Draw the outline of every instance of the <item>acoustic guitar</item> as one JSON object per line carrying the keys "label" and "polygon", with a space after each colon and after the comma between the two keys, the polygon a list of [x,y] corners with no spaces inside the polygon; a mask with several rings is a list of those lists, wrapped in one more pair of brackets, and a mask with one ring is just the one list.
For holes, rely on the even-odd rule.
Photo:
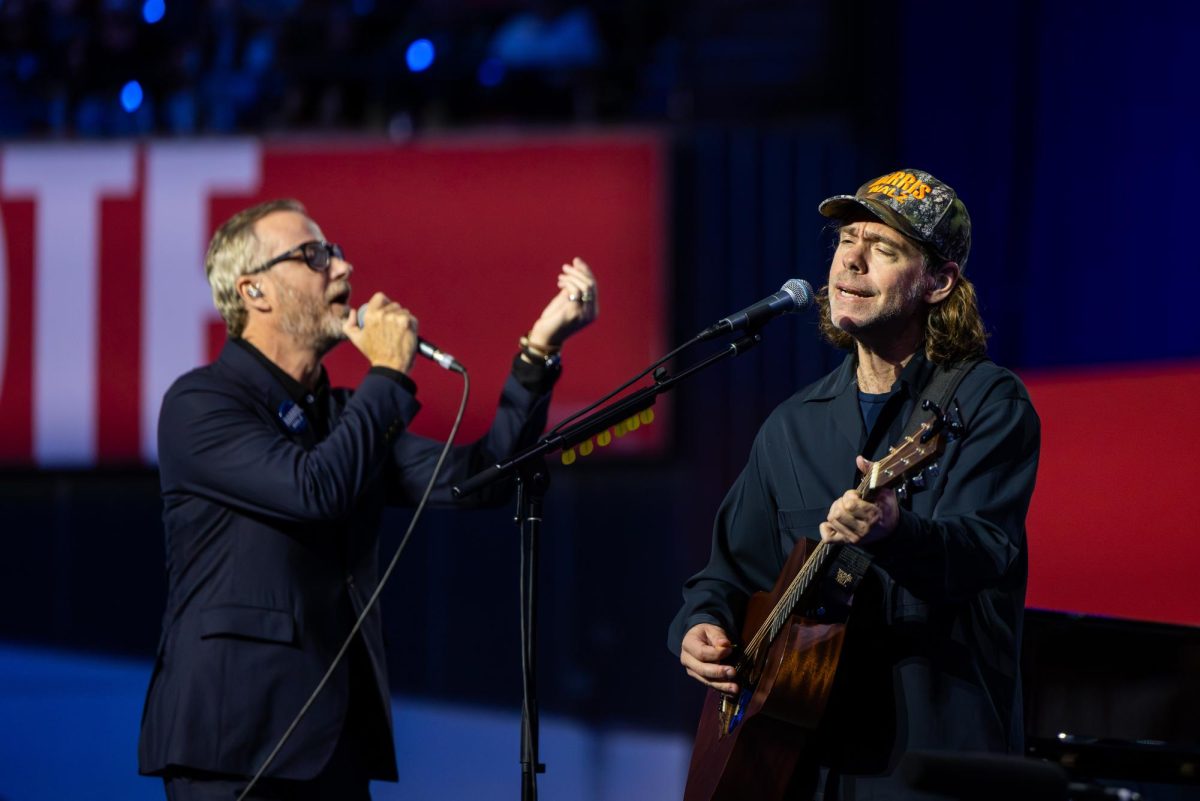
{"label": "acoustic guitar", "polygon": [[[741,693],[735,698],[710,689],[704,703],[693,752],[683,801],[776,801],[785,795],[799,756],[818,724],[828,700],[845,635],[845,619],[854,590],[870,559],[858,548],[836,543],[827,544],[803,537],[796,543],[772,591],[755,593],[748,601],[742,632],[742,646],[733,661]],[[936,414],[874,464],[856,490],[867,501],[883,488],[923,484],[928,466],[942,451],[946,438],[959,430],[958,420],[949,421],[933,403],[924,404]]]}

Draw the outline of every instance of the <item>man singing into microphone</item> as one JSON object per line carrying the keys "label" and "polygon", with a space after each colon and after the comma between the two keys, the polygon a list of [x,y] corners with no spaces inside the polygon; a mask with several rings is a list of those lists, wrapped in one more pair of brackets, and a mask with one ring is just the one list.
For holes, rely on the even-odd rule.
{"label": "man singing into microphone", "polygon": [[[1014,374],[983,359],[986,338],[973,287],[963,275],[970,247],[970,220],[965,206],[950,187],[921,170],[900,170],[865,183],[856,193],[824,200],[819,212],[837,222],[837,241],[826,286],[819,294],[822,333],[834,344],[849,351],[840,367],[774,409],[756,438],[749,461],[717,513],[711,559],[684,587],[684,606],[671,626],[669,643],[690,675],[721,693],[736,694],[745,680],[730,666],[743,647],[742,622],[749,594],[771,589],[798,539],[852,544],[872,560],[854,594],[836,678],[818,731],[804,735],[791,730],[795,769],[780,777],[792,799],[893,799],[913,797],[893,774],[905,751],[924,750],[1023,752],[1019,652],[1027,571],[1025,519],[1035,481],[1040,443],[1040,424],[1023,385]],[[851,488],[914,423],[932,417],[918,408],[924,397],[959,410],[964,431],[941,456],[939,473],[901,498],[891,489],[865,499]],[[778,750],[765,773],[781,772]]]}
{"label": "man singing into microphone", "polygon": [[[158,426],[168,585],[163,631],[143,717],[139,754],[141,773],[162,776],[171,800],[235,799],[268,755],[327,670],[378,582],[377,529],[384,504],[415,504],[423,492],[442,446],[405,430],[419,408],[409,371],[418,348],[417,320],[406,308],[377,292],[357,315],[350,305],[352,266],[296,201],[282,200],[255,206],[232,217],[217,230],[208,249],[205,271],[230,336],[216,362],[178,378],[164,398]],[[256,799],[367,799],[369,779],[397,779],[379,609],[372,610],[339,667],[249,797]],[[597,317],[597,285],[587,265],[577,258],[558,275],[558,291],[520,343],[491,428],[480,441],[451,450],[430,501],[448,505],[450,485],[534,442],[545,424],[550,391],[560,372],[558,350],[567,338]],[[347,338],[372,364],[355,391],[330,388],[321,357]]]}

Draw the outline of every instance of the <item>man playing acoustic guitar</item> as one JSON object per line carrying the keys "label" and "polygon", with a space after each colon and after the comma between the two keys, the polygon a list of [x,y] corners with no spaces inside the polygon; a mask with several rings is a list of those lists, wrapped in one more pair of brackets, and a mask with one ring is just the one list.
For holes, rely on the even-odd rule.
{"label": "man playing acoustic guitar", "polygon": [[[818,294],[825,338],[850,352],[840,367],[777,407],[761,428],[746,467],[719,507],[709,565],[684,584],[684,605],[670,628],[669,642],[689,674],[747,713],[722,722],[721,737],[750,719],[760,669],[748,670],[751,632],[742,628],[751,594],[773,588],[794,545],[858,553],[863,569],[852,597],[822,713],[813,729],[787,729],[771,721],[770,749],[795,749],[794,757],[764,756],[754,770],[789,774],[771,778],[780,798],[845,800],[917,798],[895,775],[900,756],[915,750],[1023,752],[1019,652],[1027,574],[1026,514],[1032,494],[1040,445],[1040,423],[1020,379],[984,358],[986,336],[972,285],[963,275],[970,247],[970,219],[955,191],[926,172],[905,169],[865,183],[856,194],[831,197],[818,208],[839,226],[827,286]],[[945,445],[936,473],[923,471],[900,492],[890,488],[847,491],[919,423],[941,412],[952,414],[956,436]],[[687,798],[737,798],[739,792],[697,790],[700,735]],[[755,735],[751,749],[763,752],[767,738]],[[826,614],[818,600],[803,608],[814,614]],[[760,776],[753,796],[768,797]],[[919,409],[925,399],[936,401],[934,412]]]}

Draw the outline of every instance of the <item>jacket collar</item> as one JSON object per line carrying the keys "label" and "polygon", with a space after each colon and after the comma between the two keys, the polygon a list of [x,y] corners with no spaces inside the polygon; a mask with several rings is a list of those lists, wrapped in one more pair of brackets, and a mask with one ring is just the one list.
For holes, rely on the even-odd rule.
{"label": "jacket collar", "polygon": [[[866,434],[858,399],[856,376],[857,358],[854,352],[847,354],[840,367],[817,382],[800,399],[801,403],[820,402],[831,402],[831,411],[835,427],[857,449],[865,442]],[[919,349],[900,374],[897,390],[904,399],[917,398],[932,379],[937,369],[936,365],[926,359],[923,349]]]}
{"label": "jacket collar", "polygon": [[310,391],[291,376],[247,340],[240,338],[227,339],[226,347],[235,345],[249,354],[281,385],[290,397],[298,403],[311,403],[316,399],[328,392],[330,383],[325,368],[321,365],[319,378],[315,387]]}
{"label": "jacket collar", "polygon": [[[317,387],[311,392],[276,365],[249,342],[239,338],[229,338],[225,343],[215,363],[216,368],[244,387],[253,401],[264,406],[279,419],[286,430],[306,443],[315,442],[318,437],[315,427],[328,425],[324,419],[329,393],[329,378],[323,366]],[[304,426],[297,430],[295,417],[284,419],[293,406],[303,412]]]}
{"label": "jacket collar", "polygon": [[[838,369],[828,374],[811,387],[801,398],[801,402],[828,401],[840,396],[856,386],[857,355],[849,352]],[[926,359],[923,349],[917,351],[902,371],[899,378],[900,388],[904,390],[911,396],[918,396],[932,379],[937,369],[936,365]]]}

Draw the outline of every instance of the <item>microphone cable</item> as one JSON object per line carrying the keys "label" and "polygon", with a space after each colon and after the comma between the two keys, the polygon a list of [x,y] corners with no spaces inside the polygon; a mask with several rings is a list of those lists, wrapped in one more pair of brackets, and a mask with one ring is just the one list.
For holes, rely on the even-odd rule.
{"label": "microphone cable", "polygon": [[325,687],[357,636],[366,617],[373,608],[395,569],[400,556],[405,549],[429,499],[445,460],[453,444],[464,416],[469,397],[470,381],[468,374],[464,368],[460,373],[463,378],[463,392],[457,414],[448,437],[435,464],[431,476],[407,529],[373,592],[326,672],[302,707],[237,799],[243,801],[285,745],[302,719]]}

